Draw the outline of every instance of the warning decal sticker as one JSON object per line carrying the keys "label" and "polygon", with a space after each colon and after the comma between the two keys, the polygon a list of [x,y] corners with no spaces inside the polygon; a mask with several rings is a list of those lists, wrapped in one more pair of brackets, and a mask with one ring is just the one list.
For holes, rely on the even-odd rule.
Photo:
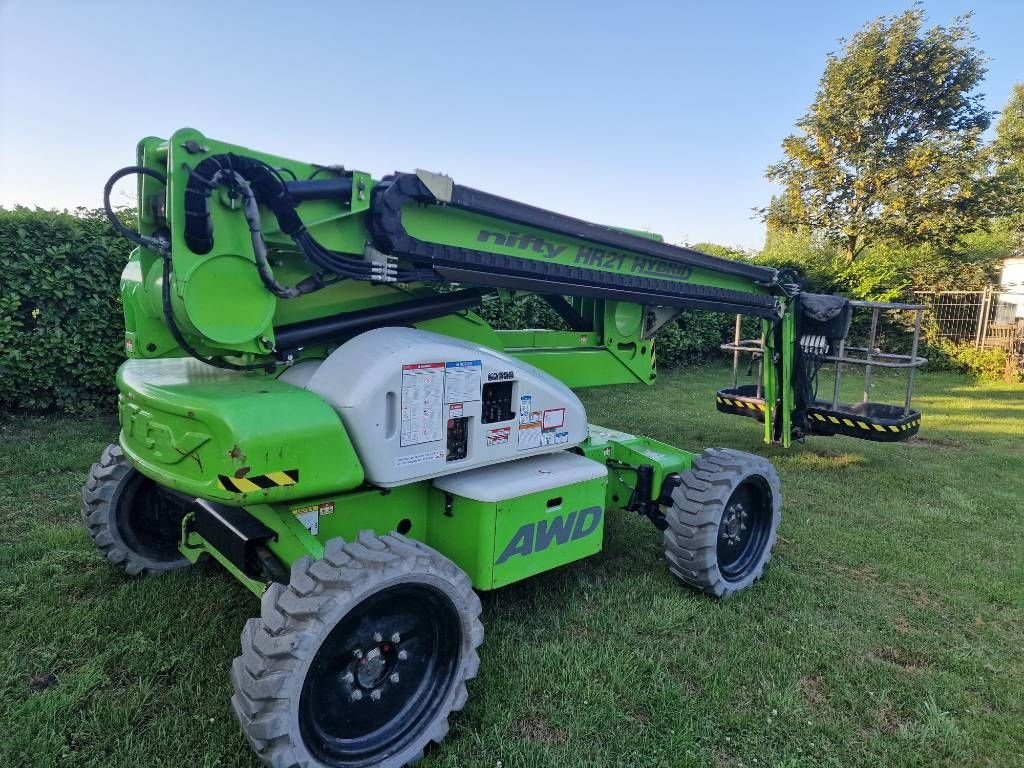
{"label": "warning decal sticker", "polygon": [[326,515],[333,514],[335,507],[334,502],[323,502],[325,503],[307,505],[291,509],[291,513],[311,534],[316,535],[319,530],[319,519],[321,515]]}
{"label": "warning decal sticker", "polygon": [[400,444],[403,447],[442,440],[444,416],[442,409],[444,396],[445,366],[442,362],[402,365],[402,407]]}
{"label": "warning decal sticker", "polygon": [[502,445],[509,442],[511,430],[511,426],[502,427],[489,429],[486,433],[486,446]]}

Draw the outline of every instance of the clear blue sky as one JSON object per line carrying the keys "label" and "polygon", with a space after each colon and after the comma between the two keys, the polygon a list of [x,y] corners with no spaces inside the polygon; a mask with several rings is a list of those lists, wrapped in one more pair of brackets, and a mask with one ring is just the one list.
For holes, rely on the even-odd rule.
{"label": "clear blue sky", "polygon": [[[762,173],[780,154],[780,142],[811,101],[827,54],[871,17],[902,11],[908,2],[555,3],[215,2],[0,0],[0,205],[99,206],[102,183],[113,169],[133,162],[136,140],[191,125],[210,136],[296,158],[383,173],[420,167],[449,173],[457,182],[599,222],[658,230],[673,242],[712,242],[758,248],[764,227],[751,218],[751,207],[765,204],[774,190]],[[1015,81],[1024,80],[1024,3],[1019,0],[944,0],[925,3],[930,23],[948,23],[952,17],[972,9],[980,46],[992,59],[983,89],[989,108],[1000,109]]]}

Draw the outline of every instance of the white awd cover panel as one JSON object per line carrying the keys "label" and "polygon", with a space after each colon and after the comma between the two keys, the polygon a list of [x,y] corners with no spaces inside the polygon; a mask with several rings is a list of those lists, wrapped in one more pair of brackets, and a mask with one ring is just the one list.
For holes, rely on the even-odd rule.
{"label": "white awd cover panel", "polygon": [[344,423],[370,482],[386,487],[449,474],[476,467],[564,449],[582,442],[587,434],[586,414],[581,402],[570,389],[546,373],[487,347],[416,329],[382,328],[363,333],[340,346],[313,372],[305,386],[331,404]]}

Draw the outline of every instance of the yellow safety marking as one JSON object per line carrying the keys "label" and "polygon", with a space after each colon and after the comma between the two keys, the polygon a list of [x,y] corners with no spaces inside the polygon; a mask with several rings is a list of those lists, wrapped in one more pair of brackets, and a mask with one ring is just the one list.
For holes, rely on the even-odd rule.
{"label": "yellow safety marking", "polygon": [[877,424],[872,424],[873,428],[877,431],[885,432],[885,428],[881,425]]}
{"label": "yellow safety marking", "polygon": [[275,482],[280,486],[287,486],[294,485],[296,481],[289,475],[282,471],[277,471],[275,472],[267,473],[266,476]]}
{"label": "yellow safety marking", "polygon": [[836,417],[829,415],[828,418],[831,422],[835,424],[839,424],[840,420]]}
{"label": "yellow safety marking", "polygon": [[844,424],[851,427],[855,426],[853,422],[849,419],[844,418],[842,420]]}
{"label": "yellow safety marking", "polygon": [[238,477],[223,475],[218,475],[218,487],[222,490],[234,493],[249,493],[269,490],[275,488],[295,485],[299,479],[299,472],[296,468],[291,470],[281,470],[259,475],[250,475],[243,477]]}
{"label": "yellow safety marking", "polygon": [[870,430],[870,426],[866,423],[861,421],[858,421],[857,423],[859,427],[865,430]]}
{"label": "yellow safety marking", "polygon": [[900,431],[898,427],[894,425],[890,425],[889,424],[888,429],[893,432],[897,432]]}
{"label": "yellow safety marking", "polygon": [[231,481],[238,491],[243,492],[251,492],[260,490],[260,486],[246,478],[231,478]]}

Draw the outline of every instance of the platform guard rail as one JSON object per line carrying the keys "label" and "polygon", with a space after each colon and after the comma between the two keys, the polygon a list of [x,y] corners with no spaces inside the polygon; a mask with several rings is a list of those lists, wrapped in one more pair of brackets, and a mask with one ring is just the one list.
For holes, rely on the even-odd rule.
{"label": "platform guard rail", "polygon": [[[917,433],[920,423],[920,413],[912,408],[914,378],[916,370],[928,360],[918,354],[925,305],[889,302],[851,301],[854,310],[871,310],[871,320],[866,346],[848,345],[845,338],[826,354],[819,354],[820,363],[834,363],[834,380],[831,400],[818,399],[808,407],[806,429],[812,433],[825,435],[842,434],[860,438],[888,442],[905,440]],[[721,345],[722,350],[733,352],[732,386],[717,393],[716,401],[718,410],[762,419],[765,411],[762,385],[765,348],[763,339],[742,339],[742,315],[736,318],[734,341]],[[903,354],[884,351],[876,346],[882,311],[914,312],[914,320],[910,354]],[[907,382],[902,406],[870,402],[871,382],[873,368],[907,369]],[[863,399],[861,403],[852,405],[840,403],[840,395],[844,364],[864,367]],[[758,367],[756,385],[740,385],[739,380],[740,356],[753,355]]]}

